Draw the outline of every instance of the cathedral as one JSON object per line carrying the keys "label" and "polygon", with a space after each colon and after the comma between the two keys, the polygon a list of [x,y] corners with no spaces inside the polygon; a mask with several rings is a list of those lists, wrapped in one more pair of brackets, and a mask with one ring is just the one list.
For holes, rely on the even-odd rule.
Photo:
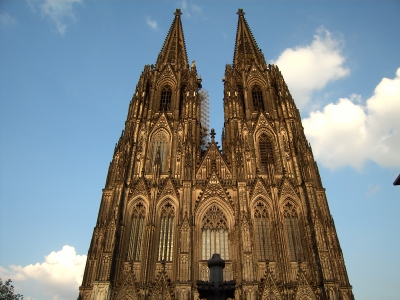
{"label": "cathedral", "polygon": [[299,112],[278,67],[267,63],[253,36],[242,9],[238,9],[238,23],[232,63],[226,65],[223,81],[224,128],[221,148],[215,140],[215,131],[211,130],[208,140],[204,135],[208,125],[201,117],[201,111],[206,111],[201,95],[201,81],[194,62],[189,65],[181,21],[181,11],[177,9],[165,41],[154,65],[145,65],[130,103],[124,130],[116,145],[103,190],[98,216],[90,245],[82,284],[79,290],[79,300],[199,300],[196,281],[209,279],[208,259],[216,252],[225,260],[224,280],[236,280],[235,299],[258,300],[354,300],[334,223],[311,147],[305,136]]}

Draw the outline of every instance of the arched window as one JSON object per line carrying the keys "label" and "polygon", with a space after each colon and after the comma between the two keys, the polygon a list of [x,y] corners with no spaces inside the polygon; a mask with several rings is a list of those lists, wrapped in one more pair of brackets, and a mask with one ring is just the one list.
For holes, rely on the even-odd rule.
{"label": "arched window", "polygon": [[229,259],[228,242],[228,229],[226,216],[223,213],[215,204],[208,209],[202,220],[202,260],[207,260],[211,258],[213,253],[219,253],[222,259],[227,260]]}
{"label": "arched window", "polygon": [[159,246],[158,257],[158,261],[164,261],[168,262],[172,261],[173,255],[174,235],[175,223],[174,225],[175,211],[174,206],[168,201],[161,209],[160,223]]}
{"label": "arched window", "polygon": [[268,136],[264,133],[263,132],[259,138],[259,150],[261,166],[261,170],[262,174],[267,172],[267,167],[269,163],[274,164],[274,158],[273,154],[272,143]]}
{"label": "arched window", "polygon": [[253,87],[252,92],[253,106],[255,111],[264,111],[264,103],[261,88],[257,85]]}
{"label": "arched window", "polygon": [[290,257],[290,261],[297,261],[302,259],[302,252],[301,239],[299,227],[299,221],[298,214],[294,206],[289,202],[287,202],[284,207],[284,220],[285,230],[289,252]]}
{"label": "arched window", "polygon": [[130,261],[141,261],[142,245],[145,222],[146,209],[142,202],[139,202],[134,208],[132,215],[131,226],[130,234],[129,245],[127,260]]}
{"label": "arched window", "polygon": [[172,93],[171,89],[168,85],[164,87],[161,92],[160,105],[160,111],[170,111]]}
{"label": "arched window", "polygon": [[271,233],[271,225],[267,209],[264,204],[260,201],[254,207],[254,224],[255,228],[256,248],[259,261],[263,261],[268,260],[272,261],[273,259],[272,252]]}
{"label": "arched window", "polygon": [[168,147],[168,137],[166,133],[162,131],[161,131],[157,133],[156,133],[153,138],[152,159],[152,166],[153,166],[156,160],[157,156],[158,153],[160,157],[161,165],[160,163],[161,172],[165,171],[166,161],[167,151]]}

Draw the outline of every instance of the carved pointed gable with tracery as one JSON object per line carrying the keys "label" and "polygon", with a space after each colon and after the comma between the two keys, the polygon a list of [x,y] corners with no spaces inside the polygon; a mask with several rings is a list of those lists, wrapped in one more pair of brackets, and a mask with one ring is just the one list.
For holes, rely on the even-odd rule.
{"label": "carved pointed gable with tracery", "polygon": [[204,190],[199,196],[195,204],[195,209],[197,210],[199,206],[206,202],[210,199],[213,198],[217,198],[221,201],[225,202],[228,205],[233,208],[235,206],[233,201],[231,197],[225,190],[221,184],[219,178],[216,174],[217,173],[212,173]]}
{"label": "carved pointed gable with tracery", "polygon": [[[294,299],[297,300],[317,300],[317,298],[307,279],[303,270],[299,269],[297,281],[297,289],[296,294]],[[336,300],[337,299],[331,298],[328,299]]]}
{"label": "carved pointed gable with tracery", "polygon": [[209,147],[200,164],[197,170],[196,175],[196,179],[200,180],[209,179],[211,175],[214,171],[221,178],[229,180],[232,179],[232,174],[227,164],[223,158],[216,144],[212,142]]}
{"label": "carved pointed gable with tracery", "polygon": [[170,178],[167,178],[165,182],[163,186],[162,186],[158,197],[159,199],[169,196],[173,198],[178,199],[179,198],[179,194]]}
{"label": "carved pointed gable with tracery", "polygon": [[170,280],[167,275],[165,270],[160,271],[157,279],[154,285],[153,285],[151,289],[152,291],[150,295],[149,299],[154,300],[175,300],[173,288],[171,285]]}
{"label": "carved pointed gable with tracery", "polygon": [[263,287],[261,291],[261,300],[283,300],[283,298],[276,284],[275,278],[274,277],[268,266],[267,265],[267,269],[264,280]]}
{"label": "carved pointed gable with tracery", "polygon": [[264,197],[265,198],[271,199],[271,194],[269,189],[265,185],[263,181],[259,178],[257,179],[253,189],[250,194],[250,200],[252,200],[260,196]]}
{"label": "carved pointed gable with tracery", "polygon": [[130,197],[143,196],[144,198],[148,198],[149,196],[148,187],[145,180],[142,178],[138,178],[140,179],[135,180],[132,185],[130,189],[129,194]]}
{"label": "carved pointed gable with tracery", "polygon": [[125,277],[122,283],[116,290],[115,295],[115,299],[118,300],[138,300],[140,299],[138,295],[136,283],[134,275],[132,272],[127,272],[129,273],[126,273]]}

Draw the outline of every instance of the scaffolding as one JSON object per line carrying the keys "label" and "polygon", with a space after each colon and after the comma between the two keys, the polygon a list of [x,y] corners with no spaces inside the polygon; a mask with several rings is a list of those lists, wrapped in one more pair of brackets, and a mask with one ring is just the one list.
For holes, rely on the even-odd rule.
{"label": "scaffolding", "polygon": [[200,102],[200,112],[201,134],[201,146],[202,150],[206,150],[207,146],[210,141],[210,135],[209,137],[210,128],[209,107],[209,95],[208,93],[205,89],[201,88],[198,91]]}

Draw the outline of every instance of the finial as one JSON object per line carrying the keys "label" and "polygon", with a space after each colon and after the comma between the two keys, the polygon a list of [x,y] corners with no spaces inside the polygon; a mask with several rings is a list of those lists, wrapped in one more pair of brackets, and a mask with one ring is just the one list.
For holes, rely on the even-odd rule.
{"label": "finial", "polygon": [[242,8],[239,8],[237,14],[240,16],[244,16],[245,14],[245,13]]}
{"label": "finial", "polygon": [[177,8],[175,13],[174,14],[175,16],[179,16],[182,15],[181,9],[179,8]]}
{"label": "finial", "polygon": [[216,132],[215,134],[215,132],[214,128],[212,128],[210,133],[211,139],[212,137],[212,142],[214,142]]}

